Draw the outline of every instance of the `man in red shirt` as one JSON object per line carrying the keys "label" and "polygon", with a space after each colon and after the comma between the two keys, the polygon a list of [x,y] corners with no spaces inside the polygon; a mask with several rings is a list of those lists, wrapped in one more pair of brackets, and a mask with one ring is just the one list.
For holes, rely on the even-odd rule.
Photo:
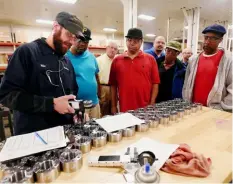
{"label": "man in red shirt", "polygon": [[128,49],[125,53],[118,56],[113,60],[111,67],[109,82],[111,86],[111,92],[112,100],[111,111],[114,115],[117,111],[117,93],[119,98],[120,110],[122,112],[139,108],[144,107],[150,104],[154,104],[158,93],[158,85],[160,82],[157,64],[155,60],[151,55],[144,53],[140,50],[142,43],[143,35],[141,30],[136,28],[132,28],[128,30],[126,45]]}
{"label": "man in red shirt", "polygon": [[221,42],[226,31],[224,27],[220,25],[215,24],[207,27],[203,31],[204,37],[204,41],[203,52],[197,57],[192,58],[186,72],[185,82],[183,90],[183,98],[195,102],[200,103],[206,106],[221,110],[232,111],[232,58],[222,49],[217,48]]}

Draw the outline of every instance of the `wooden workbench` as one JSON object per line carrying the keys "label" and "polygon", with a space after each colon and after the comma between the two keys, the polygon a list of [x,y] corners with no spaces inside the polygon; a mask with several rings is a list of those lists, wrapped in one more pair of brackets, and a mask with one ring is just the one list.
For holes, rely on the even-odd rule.
{"label": "wooden workbench", "polygon": [[170,174],[160,171],[161,183],[220,183],[229,182],[232,177],[232,114],[226,112],[204,108],[203,110],[185,117],[179,122],[170,124],[169,126],[164,126],[160,125],[157,129],[150,129],[148,132],[142,133],[137,132],[135,136],[131,138],[125,138],[119,143],[108,143],[104,148],[94,149],[89,153],[84,155],[83,166],[79,172],[70,174],[62,173],[56,181],[60,183],[126,183],[122,174],[121,174],[123,170],[118,168],[102,168],[88,167],[87,162],[88,155],[93,155],[110,154],[131,144],[143,137],[147,137],[165,143],[169,143],[176,144],[185,143],[191,146],[192,150],[197,153],[202,154],[206,157],[211,157],[212,163],[211,174],[206,178],[187,177]]}

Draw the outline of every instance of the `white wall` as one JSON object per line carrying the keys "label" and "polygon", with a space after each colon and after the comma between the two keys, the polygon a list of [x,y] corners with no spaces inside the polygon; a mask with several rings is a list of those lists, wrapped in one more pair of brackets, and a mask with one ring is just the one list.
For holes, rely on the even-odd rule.
{"label": "white wall", "polygon": [[[16,41],[17,42],[30,42],[38,38],[42,37],[46,37],[50,34],[51,30],[51,28],[42,27],[32,26],[16,25],[12,25],[12,32],[15,33]],[[90,46],[106,46],[107,41],[110,40],[114,39],[119,45],[119,46],[123,46],[123,36],[115,34],[103,33],[92,33],[92,41],[90,42]],[[0,41],[11,41],[11,29],[10,25],[0,25]]]}

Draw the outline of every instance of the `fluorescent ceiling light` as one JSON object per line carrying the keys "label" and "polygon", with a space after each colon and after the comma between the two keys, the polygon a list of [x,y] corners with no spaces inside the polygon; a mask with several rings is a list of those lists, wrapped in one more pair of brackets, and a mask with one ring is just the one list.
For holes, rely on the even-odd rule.
{"label": "fluorescent ceiling light", "polygon": [[155,19],[155,17],[147,15],[141,14],[137,16],[139,17],[138,18],[145,20],[149,20],[150,21]]}
{"label": "fluorescent ceiling light", "polygon": [[78,1],[76,0],[55,0],[58,1],[65,3],[74,4]]}
{"label": "fluorescent ceiling light", "polygon": [[147,37],[155,37],[157,35],[153,34],[146,34]]}
{"label": "fluorescent ceiling light", "polygon": [[110,28],[103,28],[104,31],[109,32],[116,32],[117,30],[118,29]]}
{"label": "fluorescent ceiling light", "polygon": [[188,26],[183,27],[186,29],[188,29]]}
{"label": "fluorescent ceiling light", "polygon": [[42,24],[48,24],[52,25],[54,21],[49,20],[37,19],[36,22]]}

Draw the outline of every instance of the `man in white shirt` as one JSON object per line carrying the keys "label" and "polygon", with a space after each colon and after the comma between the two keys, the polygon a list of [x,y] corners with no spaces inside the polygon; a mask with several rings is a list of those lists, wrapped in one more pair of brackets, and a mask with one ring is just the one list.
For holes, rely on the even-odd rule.
{"label": "man in white shirt", "polygon": [[101,87],[101,93],[100,100],[101,112],[102,116],[103,116],[111,114],[111,101],[110,86],[108,85],[110,70],[112,62],[112,61],[117,53],[118,53],[118,46],[115,42],[111,41],[109,42],[108,43],[106,49],[106,53],[97,58],[97,60],[99,68],[99,76]]}

